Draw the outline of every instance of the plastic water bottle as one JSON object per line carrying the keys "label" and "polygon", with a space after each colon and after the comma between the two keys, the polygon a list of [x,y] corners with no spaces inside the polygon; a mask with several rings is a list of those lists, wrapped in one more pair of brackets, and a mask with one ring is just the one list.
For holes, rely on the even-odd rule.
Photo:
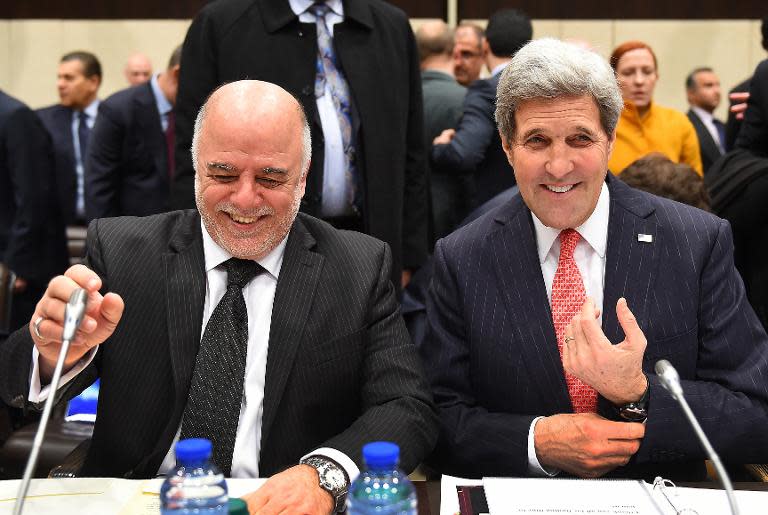
{"label": "plastic water bottle", "polygon": [[224,476],[210,460],[212,445],[210,440],[195,438],[178,441],[175,448],[177,467],[171,471],[164,481],[160,491],[161,509],[161,515],[227,515],[228,509],[228,491]]}
{"label": "plastic water bottle", "polygon": [[405,473],[397,468],[399,460],[399,448],[396,444],[389,442],[373,442],[363,446],[363,457],[366,464],[366,468],[351,485],[347,499],[347,510],[349,515],[417,515],[416,489]]}

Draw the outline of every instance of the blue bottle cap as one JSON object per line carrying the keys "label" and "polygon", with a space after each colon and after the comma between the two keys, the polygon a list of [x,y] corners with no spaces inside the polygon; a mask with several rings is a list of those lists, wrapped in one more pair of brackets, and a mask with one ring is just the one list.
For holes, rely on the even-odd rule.
{"label": "blue bottle cap", "polygon": [[176,444],[175,451],[178,462],[185,463],[206,460],[212,455],[212,444],[210,440],[202,438],[193,438],[181,440]]}
{"label": "blue bottle cap", "polygon": [[393,467],[397,465],[399,458],[399,446],[395,443],[383,441],[369,443],[363,446],[362,452],[364,460],[368,467],[374,468]]}

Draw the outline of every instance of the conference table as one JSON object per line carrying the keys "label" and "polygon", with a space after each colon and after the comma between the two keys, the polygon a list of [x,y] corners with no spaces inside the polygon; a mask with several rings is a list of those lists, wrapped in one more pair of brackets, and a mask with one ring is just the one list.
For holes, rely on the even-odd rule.
{"label": "conference table", "polygon": [[[441,484],[440,480],[429,480],[425,481],[414,481],[417,490],[418,500],[418,511],[419,515],[440,515],[441,491]],[[736,490],[768,492],[768,483],[760,482],[736,482],[732,484]],[[713,482],[680,482],[676,485],[680,487],[712,489],[720,489],[720,484]],[[765,513],[768,513],[768,504],[765,505]]]}
{"label": "conference table", "polygon": [[[25,507],[25,514],[45,515],[45,513],[84,515],[92,513],[91,508],[99,503],[103,513],[113,513],[117,515],[148,515],[158,512],[159,502],[156,493],[159,488],[159,481],[114,480],[107,478],[94,479],[90,488],[83,486],[79,490],[91,490],[86,492],[68,487],[79,483],[85,485],[88,479],[77,479],[58,479],[36,480],[29,493],[36,499]],[[414,481],[417,490],[419,515],[440,515],[441,491],[441,480],[428,480],[426,481]],[[11,514],[18,480],[0,481],[0,515]],[[111,481],[120,485],[124,492],[120,494],[114,494],[106,501],[113,503],[114,509],[105,510],[102,506],[108,506],[103,499],[98,500],[94,497],[87,497],[97,494],[92,486]],[[738,490],[748,490],[768,492],[768,483],[752,482],[738,482],[733,485]],[[237,491],[258,486],[262,480],[237,480]],[[719,488],[718,483],[707,482],[703,483],[679,483],[678,486],[701,488]],[[51,507],[51,512],[40,508],[42,501],[48,502]],[[46,493],[39,490],[41,486],[56,487]],[[69,505],[78,506],[77,510],[68,508]],[[131,485],[136,492],[129,492]],[[135,501],[141,499],[141,504]],[[765,511],[768,512],[767,502]],[[146,487],[151,483],[152,487]]]}

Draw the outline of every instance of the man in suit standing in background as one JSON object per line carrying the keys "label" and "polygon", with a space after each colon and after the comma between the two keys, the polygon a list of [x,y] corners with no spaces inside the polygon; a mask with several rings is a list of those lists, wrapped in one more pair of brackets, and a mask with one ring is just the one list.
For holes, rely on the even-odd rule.
{"label": "man in suit standing in background", "polygon": [[297,0],[224,0],[206,5],[192,23],[184,42],[177,108],[177,171],[172,189],[172,207],[190,207],[193,202],[193,172],[188,153],[195,115],[211,91],[222,83],[247,78],[265,80],[280,85],[300,99],[309,118],[314,144],[313,159],[301,211],[320,217],[336,227],[360,231],[389,243],[393,253],[393,281],[398,287],[408,281],[411,273],[425,261],[427,254],[428,190],[425,168],[422,100],[417,51],[413,34],[406,13],[382,0],[329,1]]}
{"label": "man in suit standing in background", "polygon": [[57,76],[57,88],[61,103],[37,110],[37,113],[51,137],[53,144],[55,169],[59,202],[66,225],[85,225],[84,166],[90,132],[94,125],[98,110],[99,101],[97,95],[102,79],[101,65],[94,54],[83,51],[75,51],[64,55],[60,60]]}
{"label": "man in suit standing in background", "polygon": [[181,45],[174,50],[164,72],[151,77],[148,82],[115,93],[100,104],[98,118],[91,134],[85,169],[86,216],[89,221],[95,218],[126,215],[143,216],[162,212],[167,209],[170,181],[174,168],[174,140],[175,126],[173,108],[176,98],[180,65],[181,51]]}
{"label": "man in suit standing in background", "polygon": [[702,67],[693,70],[687,77],[685,82],[687,98],[690,108],[687,114],[696,131],[699,141],[703,172],[706,173],[709,168],[725,151],[725,126],[723,122],[714,117],[714,113],[720,102],[721,97],[720,80],[711,67]]}
{"label": "man in suit standing in background", "polygon": [[38,118],[28,107],[16,99],[0,91],[0,263],[6,265],[16,276],[11,303],[10,330],[16,330],[28,321],[49,280],[66,269],[68,263],[65,235],[54,187],[53,157],[49,137]]}
{"label": "man in suit standing in background", "polygon": [[447,129],[434,140],[431,156],[432,169],[435,173],[452,174],[471,174],[474,178],[476,192],[473,207],[478,206],[515,184],[514,174],[504,154],[493,116],[498,82],[502,70],[509,62],[515,52],[532,38],[532,26],[530,18],[524,13],[516,9],[503,9],[493,14],[488,21],[483,45],[486,64],[491,72],[491,78],[474,81],[469,87],[465,98],[462,117],[456,129]]}
{"label": "man in suit standing in background", "polygon": [[516,54],[500,78],[496,116],[504,148],[516,174],[521,195],[437,243],[432,290],[427,304],[428,330],[421,351],[441,415],[441,437],[432,460],[441,471],[463,477],[553,475],[561,472],[584,477],[605,476],[703,478],[705,454],[686,418],[654,373],[655,361],[666,358],[677,368],[690,405],[725,463],[764,462],[768,457],[768,338],[747,301],[740,276],[734,267],[732,238],[727,222],[706,212],[633,189],[606,173],[616,135],[616,126],[624,104],[611,66],[595,53],[550,38],[530,42]]}
{"label": "man in suit standing in background", "polygon": [[480,78],[483,66],[485,64],[484,43],[484,30],[479,26],[473,23],[463,22],[456,27],[455,34],[455,43],[452,54],[453,60],[453,73],[458,83],[463,86],[467,87]]}
{"label": "man in suit standing in background", "polygon": [[64,304],[76,286],[89,290],[88,313],[67,358],[63,402],[100,377],[99,414],[81,475],[147,478],[174,467],[173,443],[177,438],[204,437],[214,441],[213,460],[228,477],[272,477],[255,493],[247,496],[250,511],[326,513],[343,510],[347,488],[362,464],[361,446],[371,440],[390,440],[400,445],[402,468],[412,470],[432,448],[436,435],[436,415],[416,350],[408,337],[390,279],[390,256],[387,244],[357,232],[336,230],[327,223],[298,212],[311,157],[310,127],[299,102],[281,87],[258,81],[242,81],[225,85],[212,94],[196,118],[192,147],[197,208],[141,218],[123,217],[94,220],[89,229],[87,266],[77,265],[52,281],[28,327],[14,333],[0,349],[0,397],[16,408],[43,401],[60,345]]}
{"label": "man in suit standing in background", "polygon": [[139,52],[137,52],[130,55],[125,65],[124,73],[126,80],[130,86],[133,86],[145,83],[152,77],[152,66],[151,62],[147,56]]}
{"label": "man in suit standing in background", "polygon": [[[458,84],[452,74],[453,63],[452,54],[454,45],[453,32],[443,20],[422,23],[416,34],[421,64],[422,86],[424,104],[425,148],[430,149],[432,142],[443,130],[455,127],[460,119],[466,88]],[[430,178],[430,185],[432,224],[431,247],[434,241],[450,233],[469,212],[469,203],[472,185],[470,176],[458,174],[431,173]]]}

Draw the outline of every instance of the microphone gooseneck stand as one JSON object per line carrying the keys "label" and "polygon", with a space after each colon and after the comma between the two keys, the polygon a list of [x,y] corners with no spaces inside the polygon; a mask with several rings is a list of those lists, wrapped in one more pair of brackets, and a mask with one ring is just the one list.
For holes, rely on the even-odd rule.
{"label": "microphone gooseneck stand", "polygon": [[64,363],[71,343],[82,321],[87,301],[87,293],[84,289],[78,288],[72,293],[66,306],[61,348],[51,381],[49,391],[35,437],[30,455],[27,461],[22,481],[19,488],[14,508],[13,515],[21,515],[31,479],[35,469],[39,453],[52,410]]}
{"label": "microphone gooseneck stand", "polygon": [[655,366],[655,371],[663,386],[680,405],[685,415],[689,421],[709,457],[713,463],[727,495],[732,515],[739,515],[739,512],[732,484],[728,475],[718,455],[715,451],[686,400],[684,396],[682,385],[678,373],[668,360],[658,360]]}

